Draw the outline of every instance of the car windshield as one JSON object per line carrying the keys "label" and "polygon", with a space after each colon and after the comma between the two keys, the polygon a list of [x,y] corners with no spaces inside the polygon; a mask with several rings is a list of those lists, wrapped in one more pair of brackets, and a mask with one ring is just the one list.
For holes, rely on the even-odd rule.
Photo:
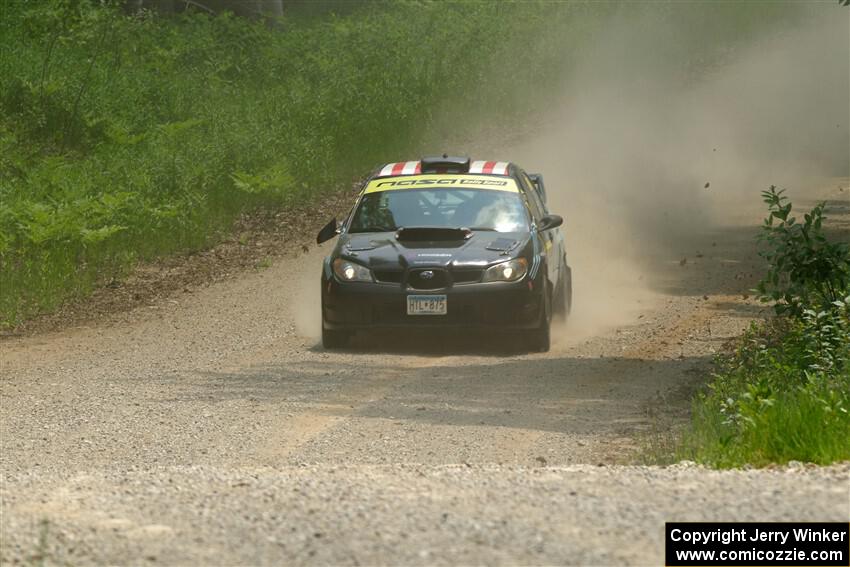
{"label": "car windshield", "polygon": [[511,192],[476,189],[441,188],[430,190],[420,189],[383,191],[364,195],[353,217],[349,232],[376,232],[393,231],[403,227],[424,227],[465,228],[503,232],[527,231],[529,227],[527,213],[519,195]]}

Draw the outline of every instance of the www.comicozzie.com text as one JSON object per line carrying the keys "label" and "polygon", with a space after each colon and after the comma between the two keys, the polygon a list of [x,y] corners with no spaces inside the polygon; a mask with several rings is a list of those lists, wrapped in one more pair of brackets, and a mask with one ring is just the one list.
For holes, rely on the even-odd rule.
{"label": "www.comicozzie.com text", "polygon": [[672,541],[682,541],[694,543],[717,543],[728,544],[732,542],[758,541],[763,542],[777,542],[785,545],[792,534],[795,542],[840,542],[845,541],[846,531],[824,529],[816,530],[805,528],[766,530],[756,528],[750,529],[746,528],[716,529],[707,531],[685,530],[676,527],[669,533]]}

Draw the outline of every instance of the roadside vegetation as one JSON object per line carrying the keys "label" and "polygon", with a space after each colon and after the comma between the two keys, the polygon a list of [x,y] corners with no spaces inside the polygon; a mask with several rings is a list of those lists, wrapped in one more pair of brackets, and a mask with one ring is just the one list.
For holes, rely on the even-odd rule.
{"label": "roadside vegetation", "polygon": [[230,15],[192,12],[165,17],[143,12],[133,16],[99,2],[56,0],[49,2],[6,2],[0,26],[3,48],[0,63],[0,326],[52,309],[66,299],[86,295],[95,285],[121,278],[137,261],[207,247],[228,230],[237,214],[259,207],[279,208],[311,198],[351,180],[381,162],[407,157],[427,144],[427,132],[493,109],[515,117],[524,110],[516,85],[551,85],[558,55],[584,40],[602,9],[589,10],[585,5],[453,3],[366,3],[340,17],[330,13],[291,16],[271,25]]}
{"label": "roadside vegetation", "polygon": [[678,456],[719,467],[732,467],[750,464],[758,466],[795,461],[822,464],[850,460],[850,245],[846,242],[830,240],[824,232],[824,204],[819,205],[799,219],[792,214],[792,204],[774,187],[762,194],[770,211],[761,232],[762,257],[768,262],[768,272],[757,288],[762,300],[775,304],[776,317],[753,325],[738,341],[733,353],[719,358],[719,369],[706,392],[698,396],[694,403],[692,425],[686,434]]}
{"label": "roadside vegetation", "polygon": [[681,45],[683,74],[691,78],[727,60],[735,43],[801,11],[790,4],[739,6],[574,2],[510,2],[348,1],[339,15],[303,2],[274,24],[196,10],[166,16],[145,12],[129,15],[117,4],[90,0],[6,1],[0,23],[0,226],[0,328],[9,327],[125,276],[139,261],[207,248],[228,232],[239,214],[259,208],[278,210],[320,198],[323,192],[343,186],[380,163],[444,149],[445,140],[469,140],[481,132],[527,134],[542,107],[569,88],[569,72],[591,46],[600,29],[618,15],[629,21],[666,20],[671,42]]}

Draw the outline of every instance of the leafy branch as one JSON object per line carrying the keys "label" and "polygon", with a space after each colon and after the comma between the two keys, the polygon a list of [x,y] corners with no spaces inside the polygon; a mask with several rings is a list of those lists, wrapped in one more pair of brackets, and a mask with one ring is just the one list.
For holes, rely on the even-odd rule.
{"label": "leafy branch", "polygon": [[829,241],[823,231],[825,203],[820,203],[804,216],[801,224],[792,214],[792,206],[783,191],[772,186],[761,194],[769,210],[769,216],[765,219],[759,239],[764,246],[759,255],[768,262],[768,272],[756,287],[763,301],[776,301],[775,308],[778,314],[789,314],[800,318],[805,309],[822,307],[828,309],[850,293],[850,249],[847,243]]}

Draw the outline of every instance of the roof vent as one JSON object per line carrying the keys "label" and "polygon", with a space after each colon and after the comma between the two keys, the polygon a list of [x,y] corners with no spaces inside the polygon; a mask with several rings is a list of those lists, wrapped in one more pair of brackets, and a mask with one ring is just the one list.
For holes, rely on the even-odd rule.
{"label": "roof vent", "polygon": [[450,156],[444,153],[441,157],[423,157],[421,160],[421,173],[465,173],[469,171],[470,161],[470,157]]}

